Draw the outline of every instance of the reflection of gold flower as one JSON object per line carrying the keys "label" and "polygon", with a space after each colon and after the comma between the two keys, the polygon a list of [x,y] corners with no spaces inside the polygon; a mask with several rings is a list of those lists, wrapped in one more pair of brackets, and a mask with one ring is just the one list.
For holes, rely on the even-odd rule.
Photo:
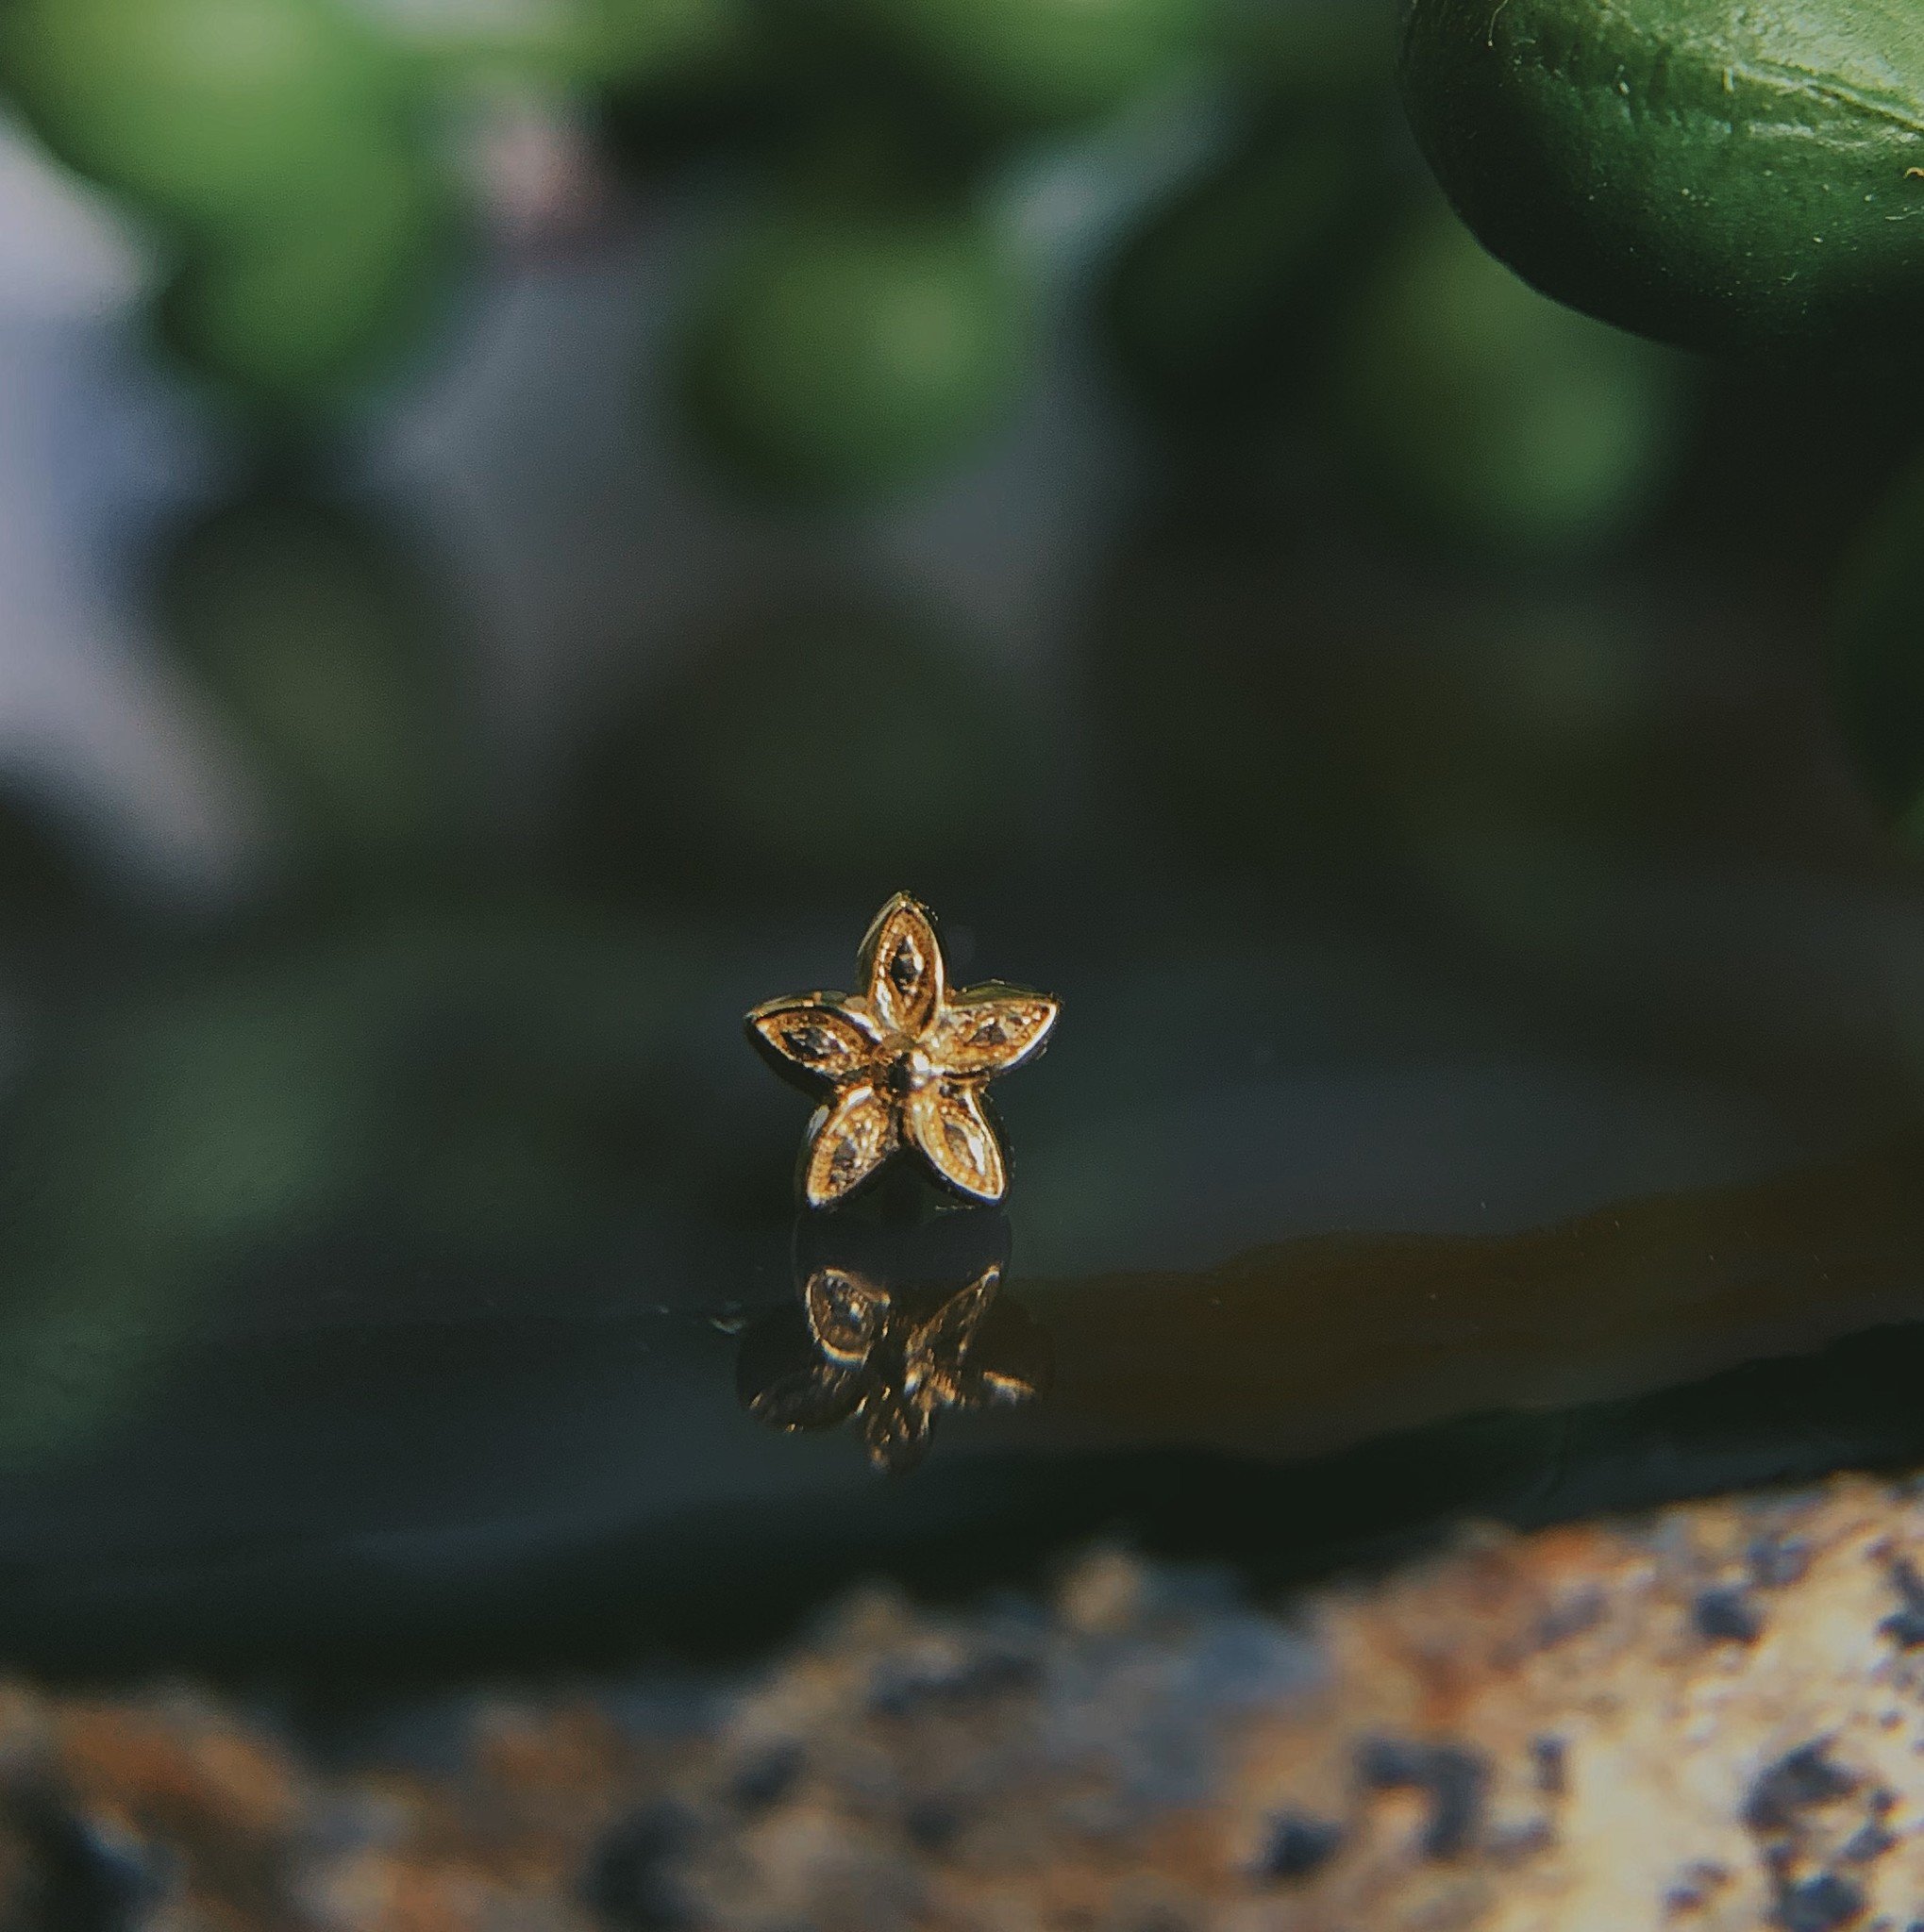
{"label": "reflection of gold flower", "polygon": [[824,1266],[810,1276],[803,1292],[808,1350],[743,1388],[749,1413],[773,1426],[792,1431],[830,1427],[852,1418],[858,1422],[870,1460],[878,1470],[898,1474],[919,1462],[928,1448],[939,1414],[1024,1403],[1038,1394],[1046,1378],[1046,1342],[1021,1316],[1009,1335],[985,1338],[984,1325],[997,1293],[1001,1269],[993,1265],[966,1287],[948,1292],[891,1291],[849,1269]]}
{"label": "reflection of gold flower", "polygon": [[985,1108],[983,1090],[990,1079],[1034,1058],[1046,1044],[1060,1008],[1050,997],[995,982],[950,993],[940,943],[927,909],[904,893],[885,905],[864,939],[859,959],[866,990],[860,995],[816,992],[768,1002],[746,1016],[751,1036],[781,1070],[828,1091],[811,1124],[801,1164],[800,1191],[810,1208],[827,1207],[846,1198],[904,1145],[915,1149],[939,1179],[971,1200],[995,1204],[1007,1191],[1007,1169],[997,1131]]}

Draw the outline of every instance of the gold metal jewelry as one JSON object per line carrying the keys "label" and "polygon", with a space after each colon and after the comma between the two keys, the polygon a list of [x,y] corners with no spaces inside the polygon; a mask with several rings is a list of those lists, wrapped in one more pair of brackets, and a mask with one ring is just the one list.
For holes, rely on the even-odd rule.
{"label": "gold metal jewelry", "polygon": [[[1002,1269],[995,1263],[960,1290],[890,1289],[851,1269],[828,1265],[812,1272],[801,1291],[807,1340],[796,1334],[795,1356],[769,1365],[740,1391],[750,1413],[771,1426],[793,1433],[856,1423],[871,1465],[886,1474],[904,1474],[925,1457],[939,1417],[992,1407],[1013,1407],[1035,1399],[1047,1381],[1047,1340],[1006,1303],[995,1306]],[[1013,1313],[1008,1331],[997,1336],[991,1317]]]}
{"label": "gold metal jewelry", "polygon": [[767,1002],[745,1016],[750,1037],[779,1073],[827,1095],[809,1125],[799,1168],[798,1191],[811,1208],[835,1206],[875,1176],[898,1150],[913,1149],[936,1179],[970,1201],[994,1205],[1008,1191],[1007,1161],[984,1091],[989,1080],[1036,1058],[1046,1044],[1060,1009],[1052,997],[996,982],[950,992],[941,946],[930,912],[905,893],[885,905],[862,941],[859,962],[864,991],[856,995],[820,991]]}

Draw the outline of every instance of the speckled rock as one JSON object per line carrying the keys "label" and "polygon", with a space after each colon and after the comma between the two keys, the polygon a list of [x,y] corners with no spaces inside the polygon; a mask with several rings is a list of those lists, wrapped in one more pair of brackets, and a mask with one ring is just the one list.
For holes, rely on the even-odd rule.
{"label": "speckled rock", "polygon": [[479,1694],[395,1716],[351,1753],[311,1753],[288,1725],[180,1689],[111,1701],[10,1687],[0,1697],[0,1926],[187,1932],[1431,1932],[1914,1930],[1924,1911],[1924,1490],[1853,1480],[1800,1494],[1694,1505],[1640,1522],[1481,1538],[1397,1576],[1259,1610],[1218,1577],[1147,1568],[1113,1550],[1078,1559],[1047,1603],[1022,1599],[936,1616],[879,1591],[852,1598],[794,1651],[731,1684],[641,1678],[561,1695]]}

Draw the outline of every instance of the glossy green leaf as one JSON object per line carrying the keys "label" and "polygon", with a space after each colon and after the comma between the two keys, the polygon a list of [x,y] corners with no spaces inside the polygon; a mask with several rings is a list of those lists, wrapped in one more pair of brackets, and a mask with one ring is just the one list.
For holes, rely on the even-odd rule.
{"label": "glossy green leaf", "polygon": [[1665,341],[1714,350],[1784,348],[1915,331],[1924,307],[1924,9],[1910,0],[1409,0],[1400,56],[1403,92],[1417,138],[1454,204],[1487,245],[1544,291],[1587,312]]}

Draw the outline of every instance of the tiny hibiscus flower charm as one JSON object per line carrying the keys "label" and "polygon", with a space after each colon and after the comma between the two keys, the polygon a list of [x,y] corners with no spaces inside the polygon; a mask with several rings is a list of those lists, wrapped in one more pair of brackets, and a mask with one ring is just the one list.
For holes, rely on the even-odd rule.
{"label": "tiny hibiscus flower charm", "polygon": [[929,910],[904,893],[885,905],[863,941],[859,960],[864,991],[857,994],[813,992],[765,1003],[746,1015],[750,1037],[781,1073],[827,1095],[809,1126],[799,1172],[799,1191],[809,1208],[832,1207],[864,1185],[898,1150],[913,1149],[937,1179],[972,1202],[999,1203],[1009,1185],[1005,1155],[983,1091],[990,1079],[1037,1057],[1049,1038],[1060,1006],[1050,997],[996,982],[950,991],[941,946]]}

